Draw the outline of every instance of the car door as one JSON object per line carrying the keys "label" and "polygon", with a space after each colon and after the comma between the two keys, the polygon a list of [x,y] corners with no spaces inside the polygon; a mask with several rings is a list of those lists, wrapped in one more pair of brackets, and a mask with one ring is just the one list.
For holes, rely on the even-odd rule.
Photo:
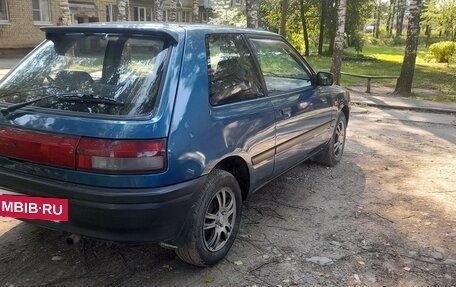
{"label": "car door", "polygon": [[334,114],[334,109],[331,98],[327,94],[321,93],[319,87],[313,85],[314,72],[291,46],[281,38],[250,37],[249,40],[258,60],[266,86],[268,95],[274,107],[276,124],[276,149],[274,173],[281,173],[296,164],[304,160],[318,147],[325,143],[329,138],[331,122]]}

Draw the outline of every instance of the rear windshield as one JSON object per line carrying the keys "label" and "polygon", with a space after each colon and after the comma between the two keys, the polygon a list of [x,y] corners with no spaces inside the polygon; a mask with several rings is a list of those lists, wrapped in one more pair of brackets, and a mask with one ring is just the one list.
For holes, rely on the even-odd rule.
{"label": "rear windshield", "polygon": [[158,96],[168,52],[168,46],[163,40],[121,35],[98,34],[92,35],[77,34],[75,35],[58,35],[45,42],[29,57],[6,78],[0,84],[0,104],[7,105],[33,102],[26,106],[66,111],[106,115],[133,116],[153,113]]}

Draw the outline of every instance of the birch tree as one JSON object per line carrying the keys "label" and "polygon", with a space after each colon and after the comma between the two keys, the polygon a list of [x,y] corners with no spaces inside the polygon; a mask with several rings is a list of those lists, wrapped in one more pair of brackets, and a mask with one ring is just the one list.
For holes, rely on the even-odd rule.
{"label": "birch tree", "polygon": [[170,8],[168,17],[168,21],[172,22],[176,22],[177,20],[177,0],[169,0]]}
{"label": "birch tree", "polygon": [[117,0],[118,12],[118,21],[128,21],[128,14],[129,0]]}
{"label": "birch tree", "polygon": [[395,8],[396,6],[396,0],[388,0],[391,2],[389,2],[390,4],[388,10],[388,16],[386,25],[388,38],[389,37],[391,37],[394,23],[394,16],[396,12]]}
{"label": "birch tree", "polygon": [[396,37],[400,37],[402,34],[404,21],[406,9],[407,9],[407,5],[406,0],[398,0],[397,3],[397,10],[396,33]]}
{"label": "birch tree", "polygon": [[399,79],[397,81],[395,92],[397,94],[405,94],[411,92],[412,85],[415,68],[418,44],[420,28],[420,19],[422,7],[422,0],[410,0],[408,25],[405,52],[404,58]]}
{"label": "birch tree", "polygon": [[163,20],[163,4],[164,0],[154,0],[153,11],[154,9],[154,21],[162,22]]}
{"label": "birch tree", "polygon": [[342,58],[344,46],[344,37],[345,29],[346,15],[346,11],[347,5],[346,0],[339,0],[339,4],[337,10],[337,27],[336,34],[334,38],[334,44],[332,58],[332,65],[330,71],[334,74],[335,78],[335,83],[338,84],[340,83],[340,75],[342,63]]}
{"label": "birch tree", "polygon": [[250,28],[258,28],[259,26],[258,22],[259,0],[246,0],[246,9],[247,23],[247,27]]}
{"label": "birch tree", "polygon": [[61,26],[65,26],[69,25],[71,21],[70,18],[70,12],[68,0],[61,0],[59,1],[60,15],[58,25]]}
{"label": "birch tree", "polygon": [[192,18],[192,22],[197,23],[201,22],[199,18],[199,0],[193,0]]}

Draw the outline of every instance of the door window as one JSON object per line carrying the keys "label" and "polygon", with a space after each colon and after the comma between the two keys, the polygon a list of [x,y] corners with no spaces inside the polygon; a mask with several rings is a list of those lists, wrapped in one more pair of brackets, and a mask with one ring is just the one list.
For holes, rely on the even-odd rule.
{"label": "door window", "polygon": [[268,91],[273,94],[303,88],[311,85],[311,78],[309,73],[305,68],[295,51],[286,43],[281,40],[269,39],[250,39],[254,50],[258,59],[265,81]]}
{"label": "door window", "polygon": [[254,62],[251,54],[241,35],[217,34],[207,36],[206,41],[210,96],[210,100],[211,104],[216,105],[224,104],[253,98],[263,96],[259,72],[255,68]]}

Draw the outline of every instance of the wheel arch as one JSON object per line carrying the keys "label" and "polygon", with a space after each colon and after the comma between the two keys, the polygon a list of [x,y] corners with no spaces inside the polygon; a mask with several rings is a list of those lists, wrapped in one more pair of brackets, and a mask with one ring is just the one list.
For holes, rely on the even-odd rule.
{"label": "wheel arch", "polygon": [[240,187],[242,195],[242,199],[245,200],[249,194],[250,186],[250,174],[249,169],[247,164],[243,158],[239,156],[231,156],[224,159],[217,164],[214,168],[224,170],[230,173],[234,176],[238,183]]}
{"label": "wheel arch", "polygon": [[346,105],[344,105],[341,110],[341,113],[342,111],[346,119],[346,122],[348,125],[350,113],[349,107]]}

